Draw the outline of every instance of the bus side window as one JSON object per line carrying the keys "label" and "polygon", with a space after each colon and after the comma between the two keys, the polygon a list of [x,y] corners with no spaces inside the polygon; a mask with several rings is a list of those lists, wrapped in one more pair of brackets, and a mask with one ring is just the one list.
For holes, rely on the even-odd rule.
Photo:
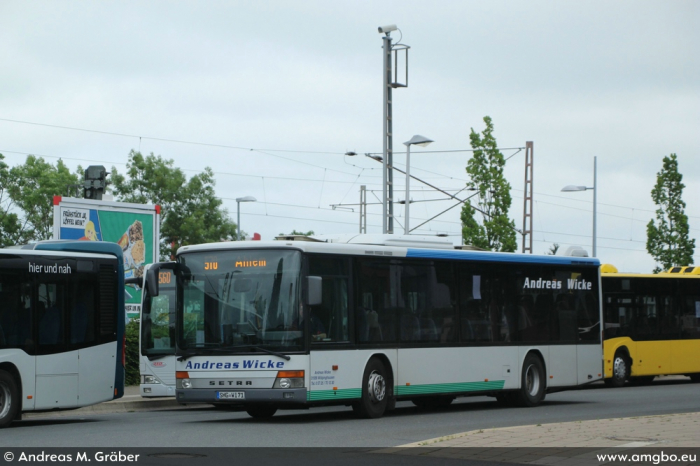
{"label": "bus side window", "polygon": [[90,283],[82,283],[79,289],[79,294],[76,293],[76,301],[70,312],[70,343],[80,345],[86,343],[92,343],[94,338],[94,332],[91,331],[94,327],[94,316],[95,312],[94,307],[93,290]]}
{"label": "bus side window", "polygon": [[420,324],[418,319],[412,312],[405,310],[400,314],[400,337],[401,341],[412,341],[420,339]]}
{"label": "bus side window", "polygon": [[39,302],[37,307],[39,316],[39,345],[54,345],[59,343],[61,334],[61,328],[62,324],[60,311],[56,305],[51,305],[47,306],[44,302]]}
{"label": "bus side window", "polygon": [[309,275],[322,277],[322,291],[323,297],[321,305],[313,307],[314,316],[319,319],[324,329],[325,336],[320,341],[346,342],[350,340],[348,321],[349,292],[348,288],[349,280],[349,259],[321,256],[309,256]]}
{"label": "bus side window", "polygon": [[[11,299],[9,299],[9,294],[0,290],[0,302],[5,303],[4,307],[0,309],[0,348],[8,347],[8,340],[5,334],[5,327],[10,335],[12,331],[11,327],[14,327],[13,317],[16,313]],[[10,306],[7,306],[8,302]]]}
{"label": "bus side window", "polygon": [[[19,342],[18,336],[20,331],[19,312],[19,298],[13,290],[6,290],[8,291],[0,290],[0,303],[2,303],[2,307],[0,307],[0,347],[15,347]],[[5,282],[4,276],[2,286],[8,288],[9,283]]]}
{"label": "bus side window", "polygon": [[570,293],[559,293],[556,298],[556,302],[555,306],[559,325],[558,328],[559,341],[578,341],[578,322],[577,313],[575,309],[574,298]]}
{"label": "bus side window", "polygon": [[387,301],[383,299],[390,288],[389,262],[363,258],[356,261],[356,298],[358,312],[355,313],[355,327],[356,341],[362,344],[393,339],[393,325],[387,307]]}
{"label": "bus side window", "polygon": [[700,307],[700,301],[694,301],[689,298],[686,304],[688,305],[681,316],[682,332],[683,338],[688,339],[696,339],[700,338],[700,318],[697,317],[697,311],[692,308]]}
{"label": "bus side window", "polygon": [[539,341],[551,341],[553,337],[551,334],[551,323],[554,305],[553,295],[548,294],[540,294],[535,298],[534,309],[534,324],[537,330]]}

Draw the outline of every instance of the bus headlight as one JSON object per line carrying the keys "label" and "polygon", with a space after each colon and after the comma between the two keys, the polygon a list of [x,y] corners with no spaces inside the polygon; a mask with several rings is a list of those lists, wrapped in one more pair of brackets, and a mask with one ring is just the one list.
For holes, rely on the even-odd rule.
{"label": "bus headlight", "polygon": [[279,371],[276,378],[273,388],[285,389],[296,388],[304,388],[304,371]]}
{"label": "bus headlight", "polygon": [[290,379],[286,378],[281,378],[283,379],[279,379],[279,384],[280,388],[285,389],[291,388],[292,383]]}
{"label": "bus headlight", "polygon": [[192,384],[190,379],[184,378],[186,379],[181,379],[182,388],[184,389],[188,389],[192,387]]}
{"label": "bus headlight", "polygon": [[144,384],[159,384],[161,383],[158,378],[152,375],[143,375],[142,378],[141,383]]}

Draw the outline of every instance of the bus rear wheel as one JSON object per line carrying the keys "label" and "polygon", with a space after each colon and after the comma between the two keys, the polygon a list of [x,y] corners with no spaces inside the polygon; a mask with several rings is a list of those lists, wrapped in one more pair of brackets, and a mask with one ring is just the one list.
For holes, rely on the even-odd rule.
{"label": "bus rear wheel", "polygon": [[532,354],[528,354],[525,359],[523,366],[521,380],[521,389],[515,394],[518,406],[529,407],[533,407],[538,405],[544,400],[546,393],[546,380],[544,366],[540,358]]}
{"label": "bus rear wheel", "polygon": [[0,428],[8,426],[16,417],[20,408],[19,390],[16,381],[12,375],[4,371],[0,371]]}
{"label": "bus rear wheel", "polygon": [[367,418],[378,418],[382,416],[387,408],[389,393],[387,382],[386,370],[382,362],[377,359],[371,359],[367,365],[363,376],[362,387],[362,392],[360,401],[353,405],[353,409],[360,417]]}
{"label": "bus rear wheel", "polygon": [[264,419],[273,417],[277,410],[277,407],[265,406],[251,406],[246,409],[246,411],[251,417],[255,418]]}
{"label": "bus rear wheel", "polygon": [[629,359],[625,355],[621,353],[617,353],[613,359],[613,363],[612,378],[608,380],[610,380],[609,385],[613,387],[622,387],[629,378],[630,374],[630,366]]}

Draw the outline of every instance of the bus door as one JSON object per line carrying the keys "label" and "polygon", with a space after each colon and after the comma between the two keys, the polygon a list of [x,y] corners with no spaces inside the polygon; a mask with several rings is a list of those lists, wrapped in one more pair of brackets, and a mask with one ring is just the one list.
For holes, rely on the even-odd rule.
{"label": "bus door", "polygon": [[[65,408],[78,406],[79,360],[77,351],[69,351],[67,340],[66,317],[68,300],[67,291],[67,282],[57,274],[49,273],[39,275],[35,282],[35,295],[33,300],[37,342],[35,409],[39,410],[44,409]],[[53,270],[54,266],[60,267],[66,264],[52,264],[46,261],[41,270]]]}
{"label": "bus door", "polygon": [[696,373],[700,372],[700,332],[700,283],[698,278],[679,279],[677,284],[678,290],[678,301],[676,314],[669,313],[664,320],[666,324],[662,329],[662,336],[668,340],[671,354],[671,372],[678,374]]}
{"label": "bus door", "polygon": [[105,363],[105,361],[115,361],[117,320],[120,315],[117,308],[116,293],[121,292],[117,287],[115,276],[117,269],[116,263],[107,264],[94,261],[76,260],[77,272],[82,274],[71,282],[70,302],[68,308],[67,340],[71,349],[78,348],[79,358],[79,401],[81,406],[92,404],[113,399],[115,386],[114,365]]}
{"label": "bus door", "polygon": [[[660,320],[671,308],[671,303],[669,298],[670,290],[662,290],[663,285],[668,285],[663,282],[657,282],[658,289],[649,293],[639,286],[635,298],[635,303],[629,323],[629,330],[636,343],[636,350],[631,354],[634,359],[631,369],[632,376],[642,376],[646,375],[671,372],[670,347],[668,343],[661,340],[660,328],[661,324]],[[645,279],[649,286],[654,286],[653,279]]]}
{"label": "bus door", "polygon": [[[343,351],[337,350],[350,344],[349,321],[349,260],[344,257],[322,256],[309,256],[309,275],[322,278],[322,301],[306,308],[303,312],[309,315],[300,317],[302,329],[308,331],[311,346],[309,384],[309,399],[313,401],[352,397],[357,393],[349,389],[361,386],[356,375],[364,370],[356,354],[350,355]],[[295,309],[300,307],[297,301],[299,294],[294,292],[291,283],[282,282],[280,288],[289,292],[280,294],[279,305],[282,314],[285,309],[291,309],[292,319],[296,313]]]}

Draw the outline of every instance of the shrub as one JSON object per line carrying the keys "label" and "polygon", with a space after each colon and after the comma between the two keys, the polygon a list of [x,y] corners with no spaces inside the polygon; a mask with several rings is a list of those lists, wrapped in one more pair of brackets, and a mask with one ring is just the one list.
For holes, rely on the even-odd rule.
{"label": "shrub", "polygon": [[139,329],[140,327],[138,319],[134,319],[126,324],[126,368],[125,385],[140,385],[139,355]]}

